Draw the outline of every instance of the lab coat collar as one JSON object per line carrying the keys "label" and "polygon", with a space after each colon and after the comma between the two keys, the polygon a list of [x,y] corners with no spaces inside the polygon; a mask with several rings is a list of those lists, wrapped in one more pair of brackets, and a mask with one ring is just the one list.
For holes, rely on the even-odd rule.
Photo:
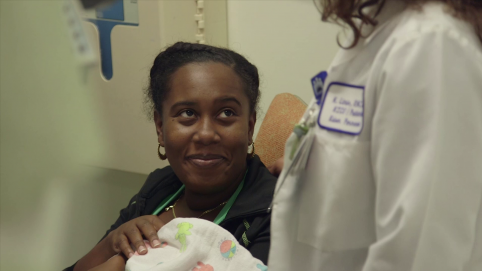
{"label": "lab coat collar", "polygon": [[[386,0],[386,1],[380,13],[375,18],[378,23],[376,26],[367,26],[362,29],[363,35],[367,37],[365,39],[364,37],[362,42],[366,45],[370,43],[373,39],[375,37],[385,28],[389,25],[390,19],[392,19],[404,11],[407,7],[407,3],[403,1],[399,0]],[[370,12],[374,13],[376,12],[376,8],[372,8]]]}

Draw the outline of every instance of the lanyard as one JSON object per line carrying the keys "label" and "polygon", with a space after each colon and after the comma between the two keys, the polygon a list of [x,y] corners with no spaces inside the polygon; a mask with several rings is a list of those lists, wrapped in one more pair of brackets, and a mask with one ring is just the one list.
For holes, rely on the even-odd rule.
{"label": "lanyard", "polygon": [[162,210],[166,208],[169,203],[170,203],[184,190],[185,186],[186,185],[182,185],[175,193],[169,196],[162,201],[157,208],[152,214],[153,215],[158,215]]}
{"label": "lanyard", "polygon": [[[245,173],[242,181],[238,186],[236,190],[230,198],[226,204],[214,220],[213,222],[218,225],[225,220],[227,214],[236,200],[240,192],[244,186],[244,184],[245,178],[247,174],[247,170]],[[178,197],[181,192],[185,189],[185,185],[182,185],[180,189],[162,201],[156,209],[152,214],[153,215],[157,215],[171,203],[174,199]]]}

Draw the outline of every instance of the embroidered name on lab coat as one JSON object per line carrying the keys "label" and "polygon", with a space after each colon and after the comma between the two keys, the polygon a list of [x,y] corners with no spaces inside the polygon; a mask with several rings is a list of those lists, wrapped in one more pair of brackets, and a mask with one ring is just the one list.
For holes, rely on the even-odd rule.
{"label": "embroidered name on lab coat", "polygon": [[318,123],[321,128],[333,131],[352,135],[356,135],[360,134],[363,128],[364,102],[364,87],[337,82],[332,82],[327,88],[320,112],[318,119]]}

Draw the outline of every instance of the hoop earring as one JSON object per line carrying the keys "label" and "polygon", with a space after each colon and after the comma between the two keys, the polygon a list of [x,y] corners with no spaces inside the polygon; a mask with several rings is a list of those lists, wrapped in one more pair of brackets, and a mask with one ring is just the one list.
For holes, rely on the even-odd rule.
{"label": "hoop earring", "polygon": [[247,154],[248,159],[250,159],[254,157],[255,155],[255,146],[254,141],[248,146],[252,146],[252,150],[251,152]]}
{"label": "hoop earring", "polygon": [[158,151],[157,151],[159,159],[161,160],[165,160],[167,159],[167,155],[165,154],[161,154],[160,151],[161,144],[159,143],[158,147]]}

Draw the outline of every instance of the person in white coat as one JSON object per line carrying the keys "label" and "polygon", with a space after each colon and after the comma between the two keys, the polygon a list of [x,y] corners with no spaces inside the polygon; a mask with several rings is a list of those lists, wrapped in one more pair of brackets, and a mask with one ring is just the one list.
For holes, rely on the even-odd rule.
{"label": "person in white coat", "polygon": [[337,55],[328,70],[313,79],[315,96],[305,115],[286,145],[284,164],[276,189],[272,209],[271,249],[268,264],[270,271],[314,270],[333,271],[436,271],[447,270],[482,271],[482,0],[441,1],[363,0],[322,1],[324,19],[343,21],[353,32],[346,45]]}

